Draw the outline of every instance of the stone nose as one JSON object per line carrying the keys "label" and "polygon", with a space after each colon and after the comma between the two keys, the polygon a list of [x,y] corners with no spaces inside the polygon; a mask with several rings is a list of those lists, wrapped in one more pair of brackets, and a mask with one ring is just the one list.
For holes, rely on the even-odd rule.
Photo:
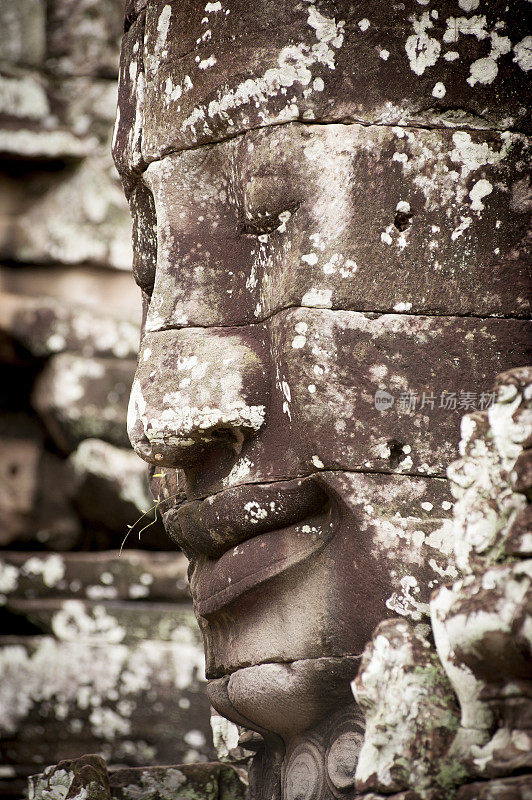
{"label": "stone nose", "polygon": [[239,453],[245,438],[257,433],[265,423],[269,392],[267,366],[261,326],[250,326],[240,331],[236,329],[185,329],[150,332],[145,335],[140,351],[138,365],[131,393],[128,414],[128,433],[134,449],[145,460],[158,466],[179,467],[193,464],[213,445],[226,444]]}

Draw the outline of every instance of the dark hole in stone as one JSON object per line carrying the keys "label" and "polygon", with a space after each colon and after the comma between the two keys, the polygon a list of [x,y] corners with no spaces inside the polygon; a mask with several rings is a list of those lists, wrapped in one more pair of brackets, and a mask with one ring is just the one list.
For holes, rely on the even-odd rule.
{"label": "dark hole in stone", "polygon": [[412,212],[397,211],[394,220],[394,226],[401,232],[407,229],[411,225],[411,221],[413,216]]}
{"label": "dark hole in stone", "polygon": [[389,462],[392,469],[397,467],[401,461],[404,457],[403,447],[404,443],[394,439],[387,442],[390,451]]}
{"label": "dark hole in stone", "polygon": [[4,608],[0,610],[0,626],[3,635],[22,636],[31,636],[42,635],[43,630],[32,622],[23,615]]}
{"label": "dark hole in stone", "polygon": [[17,464],[11,464],[8,471],[11,476],[16,476],[19,471],[19,465]]}

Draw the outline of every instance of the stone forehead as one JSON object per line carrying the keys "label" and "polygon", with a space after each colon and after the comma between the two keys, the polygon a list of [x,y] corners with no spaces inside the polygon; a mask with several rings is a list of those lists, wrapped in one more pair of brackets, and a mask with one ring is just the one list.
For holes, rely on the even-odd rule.
{"label": "stone forehead", "polygon": [[120,76],[120,110],[115,141],[115,157],[122,173],[137,172],[164,154],[231,137],[245,130],[297,120],[310,123],[335,121],[398,124],[447,125],[472,128],[525,129],[524,92],[529,56],[525,26],[525,0],[509,4],[497,0],[481,6],[473,0],[441,0],[437,3],[406,0],[402,3],[367,0],[355,4],[344,1],[215,0],[211,2],[148,0],[131,0],[127,10]]}

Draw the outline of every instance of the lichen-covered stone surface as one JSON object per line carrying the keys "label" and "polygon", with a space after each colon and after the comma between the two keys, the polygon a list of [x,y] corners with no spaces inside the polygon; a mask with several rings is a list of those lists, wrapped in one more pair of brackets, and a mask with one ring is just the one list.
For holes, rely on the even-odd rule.
{"label": "lichen-covered stone surface", "polygon": [[[166,536],[159,516],[156,522],[145,466],[128,444],[126,428],[127,403],[138,347],[141,316],[139,291],[132,279],[131,217],[110,152],[116,109],[120,38],[123,31],[124,4],[119,0],[0,0],[0,687],[0,795],[3,800],[21,800],[28,776],[51,764],[96,752],[106,757],[110,767],[149,766],[214,759],[200,635],[190,602],[185,559]],[[88,783],[67,785],[56,772],[35,789],[38,798],[97,798]]]}
{"label": "lichen-covered stone surface", "polygon": [[[524,25],[525,5],[473,0],[409,0],[405,3],[277,2],[134,0],[126,8],[113,153],[133,215],[134,275],[143,295],[143,332],[128,413],[128,432],[135,451],[156,470],[152,484],[168,532],[190,559],[191,592],[204,640],[211,704],[233,724],[260,733],[250,774],[250,800],[328,800],[343,797],[447,798],[462,782],[477,780],[466,757],[452,755],[464,724],[464,709],[439,631],[437,656],[429,625],[431,591],[451,592],[482,578],[461,575],[458,568],[485,539],[493,608],[490,625],[514,597],[503,627],[505,638],[517,631],[524,611],[525,568],[500,560],[500,542],[508,525],[525,542],[521,500],[500,495],[496,471],[479,494],[505,522],[475,527],[474,514],[458,509],[472,529],[463,535],[452,518],[453,502],[447,469],[455,457],[463,414],[500,414],[495,375],[530,363],[529,280],[526,272],[529,124],[523,100],[532,43]],[[367,728],[349,689],[364,654],[356,689],[365,708]],[[515,463],[512,493],[526,482],[526,465]],[[520,757],[508,749],[510,777]],[[500,419],[512,442],[521,434]]]}
{"label": "lichen-covered stone surface", "polygon": [[440,588],[431,599],[432,623],[438,652],[461,705],[461,724],[452,747],[452,753],[473,778],[487,780],[525,773],[529,779],[532,773],[530,715],[530,665],[532,654],[530,630],[532,565],[529,545],[530,527],[523,523],[530,510],[530,472],[526,465],[530,463],[530,443],[532,439],[532,370],[524,367],[497,376],[497,401],[488,412],[464,417],[460,447],[462,458],[450,467],[449,472],[457,502],[455,506],[454,548],[457,559],[467,575],[453,584]]}
{"label": "lichen-covered stone surface", "polygon": [[[64,458],[85,439],[97,437],[108,443],[129,448],[123,425],[130,381],[127,360],[136,358],[140,313],[130,274],[132,258],[129,213],[109,152],[116,109],[119,42],[123,26],[121,2],[113,1],[70,3],[63,0],[24,0],[2,3],[0,10],[1,61],[0,66],[0,409],[5,420],[0,431],[3,484],[0,506],[2,545],[67,549],[81,546],[96,520],[84,517],[72,494],[71,468]],[[147,483],[138,460],[133,505],[143,507],[128,524],[147,508]],[[123,516],[100,524],[99,544],[125,534]],[[116,486],[100,484],[103,490],[90,498],[100,506],[117,496]],[[47,374],[52,384],[38,391]],[[53,373],[63,385],[55,391]],[[63,367],[53,358],[64,355]]]}
{"label": "lichen-covered stone surface", "polygon": [[499,375],[496,382],[497,400],[489,411],[463,417],[460,447],[461,458],[447,469],[457,501],[453,513],[452,536],[457,561],[466,575],[437,589],[430,602],[432,628],[387,619],[377,628],[365,650],[358,674],[351,687],[365,715],[366,730],[355,773],[356,787],[368,798],[367,789],[388,795],[399,790],[411,798],[477,800],[496,798],[529,799],[532,784],[530,670],[532,644],[530,636],[531,562],[523,542],[521,525],[514,530],[513,524],[530,506],[530,483],[522,478],[529,460],[532,431],[531,400],[532,368],[521,368]]}
{"label": "lichen-covered stone surface", "polygon": [[353,683],[354,698],[365,713],[366,727],[364,742],[360,751],[355,775],[356,787],[361,793],[369,789],[387,794],[414,788],[424,797],[444,797],[451,788],[446,778],[447,765],[444,757],[458,726],[458,710],[452,689],[428,635],[420,626],[416,629],[406,621],[386,620],[378,626],[364,653],[358,676]]}
{"label": "lichen-covered stone surface", "polygon": [[29,781],[29,800],[245,800],[245,786],[238,772],[231,767],[215,763],[196,765],[179,764],[174,766],[116,770],[108,771],[104,761],[97,756],[86,756],[70,761],[63,761],[55,766],[50,766],[41,774],[32,776]]}
{"label": "lichen-covered stone surface", "polygon": [[178,759],[192,762],[212,757],[208,704],[205,692],[203,647],[190,602],[184,556],[126,551],[121,559],[114,553],[25,554],[7,551],[0,559],[0,586],[3,617],[12,633],[0,637],[0,736],[4,766],[17,765],[18,776],[28,775],[40,765],[53,763],[58,754],[75,759],[91,751],[103,755],[110,766],[164,764]]}
{"label": "lichen-covered stone surface", "polygon": [[54,766],[49,766],[42,774],[33,776],[29,779],[28,800],[106,800],[110,797],[109,786],[109,780],[105,763],[100,757],[87,755],[75,760],[65,760]]}

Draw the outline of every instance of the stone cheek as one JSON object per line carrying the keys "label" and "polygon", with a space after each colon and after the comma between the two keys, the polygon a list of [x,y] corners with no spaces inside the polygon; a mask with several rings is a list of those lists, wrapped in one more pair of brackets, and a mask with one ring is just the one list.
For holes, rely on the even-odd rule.
{"label": "stone cheek", "polygon": [[[532,567],[520,518],[529,506],[530,486],[524,477],[530,453],[526,448],[532,431],[530,415],[530,367],[503,372],[496,380],[498,399],[488,412],[464,416],[460,446],[461,458],[448,469],[457,496],[448,544],[469,574],[436,590],[430,601],[432,631],[437,651],[423,626],[412,627],[405,621],[387,620],[378,626],[364,652],[352,690],[366,717],[366,731],[356,770],[356,786],[360,791],[409,792],[413,798],[489,799],[498,797],[525,798],[530,779],[530,664],[532,645],[530,634],[530,606]],[[481,542],[477,534],[481,515],[488,516],[486,529],[495,536]],[[521,510],[515,511],[517,495],[521,495]],[[519,462],[519,481],[513,468]]]}
{"label": "stone cheek", "polygon": [[[489,391],[490,376],[502,366],[500,343],[512,340],[517,364],[526,361],[527,324],[517,321],[485,320],[481,326],[476,320],[414,316],[395,314],[378,316],[325,310],[297,309],[278,315],[269,323],[280,384],[291,388],[285,411],[291,420],[297,451],[304,455],[309,467],[388,471],[441,475],[450,457],[457,424],[456,412],[445,407],[445,395],[470,391],[477,397]],[[393,404],[384,410],[376,408],[376,392],[387,391],[393,397]],[[404,400],[414,394],[418,404],[411,409]],[[325,409],[336,409],[333,418]]]}

